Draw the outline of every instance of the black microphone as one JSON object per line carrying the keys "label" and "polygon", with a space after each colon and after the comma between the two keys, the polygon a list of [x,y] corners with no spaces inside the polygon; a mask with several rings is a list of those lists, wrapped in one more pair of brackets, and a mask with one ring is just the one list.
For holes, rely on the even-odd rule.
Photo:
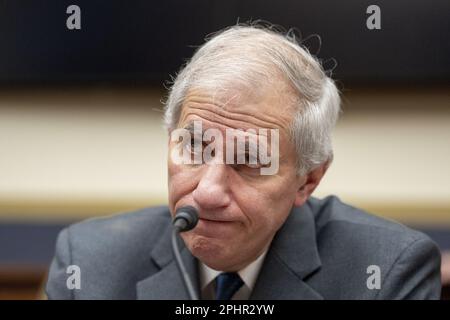
{"label": "black microphone", "polygon": [[199,299],[196,292],[193,287],[192,282],[186,270],[181,257],[178,245],[178,241],[177,237],[178,233],[188,231],[194,228],[198,221],[198,215],[197,211],[194,207],[190,206],[185,206],[178,209],[173,220],[172,245],[173,252],[177,263],[178,268],[182,277],[187,291],[189,295],[191,300],[197,300]]}
{"label": "black microphone", "polygon": [[194,207],[190,206],[186,206],[179,208],[176,212],[175,217],[173,220],[173,224],[174,228],[177,228],[179,232],[189,231],[195,227],[198,221],[198,215],[197,211]]}

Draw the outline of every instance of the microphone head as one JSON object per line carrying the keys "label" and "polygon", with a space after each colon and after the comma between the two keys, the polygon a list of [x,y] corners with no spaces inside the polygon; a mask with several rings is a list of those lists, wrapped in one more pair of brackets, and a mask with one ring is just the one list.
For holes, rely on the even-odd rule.
{"label": "microphone head", "polygon": [[197,225],[198,219],[198,214],[197,209],[191,206],[183,206],[176,210],[176,212],[175,216],[173,220],[173,226],[177,228],[181,232],[188,231],[192,229]]}

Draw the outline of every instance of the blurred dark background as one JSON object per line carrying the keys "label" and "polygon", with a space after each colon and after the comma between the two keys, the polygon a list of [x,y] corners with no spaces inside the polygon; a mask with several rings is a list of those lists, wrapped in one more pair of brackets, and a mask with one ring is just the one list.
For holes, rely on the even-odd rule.
{"label": "blurred dark background", "polygon": [[[415,84],[450,82],[450,43],[449,39],[450,21],[450,2],[446,0],[405,0],[385,1],[347,0],[343,1],[321,0],[281,0],[277,1],[257,0],[239,1],[235,0],[221,1],[214,0],[118,1],[80,0],[76,1],[32,0],[0,1],[0,82],[7,85],[16,84],[84,84],[89,83],[154,84],[159,85],[178,70],[181,62],[191,56],[196,47],[203,43],[205,35],[236,23],[260,19],[289,28],[298,28],[307,46],[325,62],[325,67],[334,67],[333,57],[339,63],[334,72],[335,77],[349,84],[376,83],[381,84],[390,83]],[[66,9],[70,4],[77,4],[82,10],[82,30],[73,31],[63,27],[67,18]],[[368,30],[366,26],[366,7],[376,3],[381,9],[381,30]],[[310,36],[320,34],[322,46],[316,38]]]}

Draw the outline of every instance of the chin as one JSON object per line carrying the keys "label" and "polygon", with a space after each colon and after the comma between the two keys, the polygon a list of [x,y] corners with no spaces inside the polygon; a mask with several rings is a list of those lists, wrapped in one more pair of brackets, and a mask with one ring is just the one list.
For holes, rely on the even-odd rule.
{"label": "chin", "polygon": [[223,270],[224,267],[226,267],[226,262],[230,262],[226,255],[226,251],[227,246],[223,243],[223,240],[218,241],[217,239],[213,239],[202,236],[192,235],[188,236],[184,239],[191,254],[207,265],[211,268],[217,270]]}

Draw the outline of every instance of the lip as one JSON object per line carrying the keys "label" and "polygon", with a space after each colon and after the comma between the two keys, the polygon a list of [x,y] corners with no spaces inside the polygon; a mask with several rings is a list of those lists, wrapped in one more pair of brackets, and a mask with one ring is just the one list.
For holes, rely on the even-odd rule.
{"label": "lip", "polygon": [[201,218],[199,218],[197,225],[192,231],[198,234],[206,236],[215,238],[227,236],[232,232],[234,227],[235,223],[234,221],[224,221],[212,220]]}
{"label": "lip", "polygon": [[230,218],[232,217],[224,217],[224,216],[223,212],[212,212],[207,215],[214,217],[212,218],[206,217],[204,213],[199,211],[201,210],[197,208],[197,207],[191,204],[185,204],[181,205],[181,204],[175,207],[175,212],[180,208],[184,206],[192,206],[197,209],[198,215],[198,219],[200,220],[204,220],[207,222],[234,222],[237,220]]}
{"label": "lip", "polygon": [[226,223],[227,222],[233,222],[232,220],[218,219],[210,219],[202,217],[199,217],[199,220],[204,220],[206,222],[222,222]]}

